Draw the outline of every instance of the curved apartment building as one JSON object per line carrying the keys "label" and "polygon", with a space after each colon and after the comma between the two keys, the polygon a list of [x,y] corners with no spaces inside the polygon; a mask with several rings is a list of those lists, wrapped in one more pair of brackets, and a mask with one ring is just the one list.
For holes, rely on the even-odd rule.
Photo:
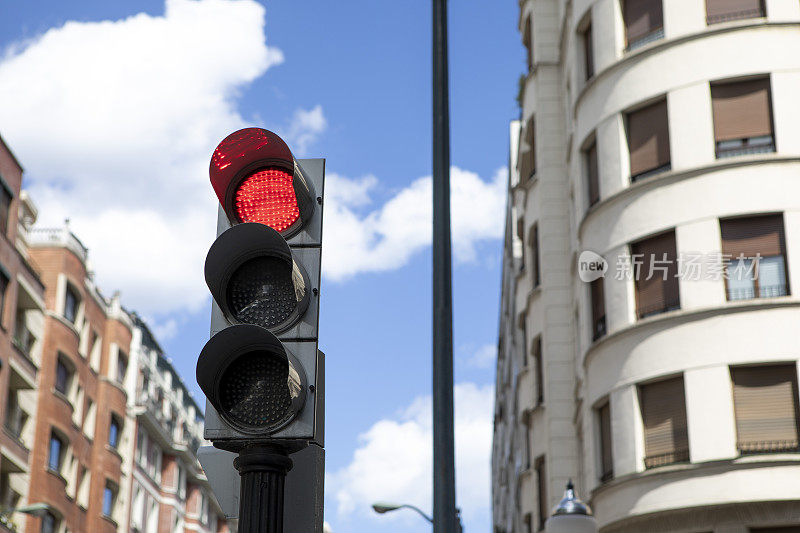
{"label": "curved apartment building", "polygon": [[800,323],[800,34],[800,3],[793,0],[528,0],[520,3],[520,30],[529,54],[529,72],[522,87],[522,118],[512,129],[512,165],[502,300],[493,479],[495,531],[537,531],[571,476],[581,496],[592,505],[601,532],[800,532],[800,420],[796,329]]}

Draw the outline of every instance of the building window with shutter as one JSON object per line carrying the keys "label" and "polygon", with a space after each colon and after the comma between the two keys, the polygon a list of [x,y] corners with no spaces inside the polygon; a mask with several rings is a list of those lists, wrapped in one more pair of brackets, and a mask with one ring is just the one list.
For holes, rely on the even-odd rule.
{"label": "building window with shutter", "polygon": [[532,17],[530,16],[525,19],[525,24],[523,32],[523,41],[526,49],[528,70],[530,73],[533,69],[534,63],[534,49],[533,44],[532,21]]}
{"label": "building window with shutter", "polygon": [[775,146],[772,121],[770,89],[770,82],[768,78],[730,83],[713,83],[711,89],[716,155],[717,159],[742,155],[775,152]]}
{"label": "building window with shutter", "polygon": [[600,442],[600,481],[604,482],[613,478],[613,463],[610,407],[610,403],[606,402],[603,406],[597,409],[597,415],[599,428]]}
{"label": "building window with shutter", "polygon": [[601,277],[591,282],[590,287],[592,315],[592,340],[594,341],[600,338],[606,334],[606,319],[604,301],[604,278]]}
{"label": "building window with shutter", "polygon": [[585,30],[583,30],[582,35],[584,58],[585,80],[591,79],[595,73],[594,62],[592,28],[591,22],[590,20]]}
{"label": "building window with shutter", "polygon": [[798,427],[800,412],[798,401],[797,366],[793,363],[780,365],[741,367],[731,367],[730,371],[733,384],[734,400],[737,434],[737,447],[741,453],[767,453],[797,451],[800,447]]}
{"label": "building window with shutter", "polygon": [[627,114],[627,129],[629,150],[631,183],[639,180],[671,169],[670,141],[668,127],[667,101],[665,99]]}
{"label": "building window with shutter", "polygon": [[545,456],[541,456],[535,460],[535,467],[537,482],[538,512],[538,530],[543,530],[547,518],[549,513],[549,507],[547,501],[547,494],[546,485],[547,487],[545,468]]}
{"label": "building window with shutter", "polygon": [[520,180],[525,181],[532,179],[536,172],[535,143],[535,119],[531,117],[526,126],[524,132],[524,139],[528,149],[521,151],[520,162]]}
{"label": "building window with shutter", "polygon": [[689,461],[689,449],[683,376],[639,386],[641,412],[644,429],[645,445],[645,468],[651,468],[681,462]]}
{"label": "building window with shutter", "polygon": [[600,199],[599,186],[599,173],[598,164],[597,145],[595,140],[591,145],[584,153],[587,180],[589,207],[590,207],[597,203]]}
{"label": "building window with shutter", "polygon": [[540,286],[540,267],[539,248],[538,229],[538,225],[534,225],[531,230],[530,239],[531,243],[530,247],[531,249],[532,263],[531,267],[532,283],[534,288]]}
{"label": "building window with shutter", "polygon": [[677,256],[675,235],[674,230],[666,233],[631,244],[631,258],[633,266],[636,292],[636,305],[638,319],[680,308],[679,286],[677,275]]}
{"label": "building window with shutter", "polygon": [[781,214],[763,216],[720,220],[722,243],[722,251],[727,263],[726,290],[728,301],[784,296],[790,294],[786,276],[786,254],[783,219]]}
{"label": "building window with shutter", "polygon": [[662,0],[621,0],[626,32],[627,50],[630,51],[664,37]]}
{"label": "building window with shutter", "polygon": [[765,17],[765,9],[764,0],[706,0],[707,24],[709,25],[733,20],[753,18]]}
{"label": "building window with shutter", "polygon": [[544,397],[543,359],[541,336],[538,336],[534,339],[532,349],[535,362],[535,373],[536,399],[536,406],[543,405]]}
{"label": "building window with shutter", "polygon": [[13,196],[9,189],[6,187],[4,182],[0,181],[0,231],[5,236],[7,236]]}

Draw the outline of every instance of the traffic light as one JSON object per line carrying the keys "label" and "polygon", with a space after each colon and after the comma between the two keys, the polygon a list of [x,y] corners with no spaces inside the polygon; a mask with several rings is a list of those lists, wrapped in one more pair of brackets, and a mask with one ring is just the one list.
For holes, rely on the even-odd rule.
{"label": "traffic light", "polygon": [[287,145],[278,135],[260,128],[246,128],[230,134],[215,148],[210,165],[210,180],[219,200],[218,237],[209,250],[205,265],[205,279],[213,297],[211,335],[197,361],[197,381],[207,398],[205,436],[215,447],[236,452],[263,443],[291,453],[313,442],[322,446],[324,358],[317,347],[324,168],[324,159],[296,161]]}

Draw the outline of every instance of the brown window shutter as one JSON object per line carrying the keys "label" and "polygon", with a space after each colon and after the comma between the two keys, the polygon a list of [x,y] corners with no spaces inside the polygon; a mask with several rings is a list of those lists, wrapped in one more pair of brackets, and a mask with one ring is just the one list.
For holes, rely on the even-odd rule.
{"label": "brown window shutter", "polygon": [[604,278],[601,277],[591,282],[590,287],[591,293],[593,340],[598,339],[606,333],[606,327],[604,297]]}
{"label": "brown window shutter", "polygon": [[662,4],[661,0],[624,0],[624,15],[626,30],[627,42],[631,43],[663,27],[663,19]]}
{"label": "brown window shutter", "polygon": [[686,416],[684,382],[683,376],[640,386],[641,409],[645,436],[645,465],[647,468],[689,460],[688,452],[689,448]]}
{"label": "brown window shutter", "polygon": [[531,17],[527,17],[525,21],[525,25],[523,35],[523,41],[527,51],[527,64],[530,71],[533,67],[533,43],[532,26],[532,22]]}
{"label": "brown window shutter", "polygon": [[538,231],[538,225],[532,227],[531,242],[532,264],[533,287],[537,287],[540,283],[540,263],[539,254]]}
{"label": "brown window shutter", "polygon": [[599,201],[599,176],[598,169],[597,146],[595,141],[586,152],[587,172],[588,191],[589,199],[589,206],[593,205]]}
{"label": "brown window shutter", "polygon": [[[637,313],[640,318],[648,315],[680,308],[679,287],[677,276],[677,256],[675,235],[674,230],[666,233],[632,244],[631,250],[635,281],[637,302]],[[651,273],[651,263],[653,267],[652,276],[648,279]],[[664,272],[662,267],[666,268],[666,280]]]}
{"label": "brown window shutter", "polygon": [[772,124],[770,107],[770,83],[768,78],[733,83],[713,84],[711,88],[715,141],[722,141],[772,135]]}
{"label": "brown window shutter", "polygon": [[722,254],[729,254],[733,258],[743,255],[745,257],[785,255],[785,243],[783,217],[781,214],[763,216],[720,220],[720,225],[722,241]]}
{"label": "brown window shutter", "polygon": [[543,372],[542,347],[541,336],[537,336],[534,342],[533,348],[535,357],[535,381],[537,397],[537,405],[541,405],[544,400],[544,385]]}
{"label": "brown window shutter", "polygon": [[731,367],[731,374],[734,391],[734,403],[737,431],[737,447],[743,452],[760,452],[794,450],[798,449],[798,401],[797,368],[794,364],[783,365],[748,367]]}
{"label": "brown window shutter", "polygon": [[763,16],[763,9],[762,0],[706,0],[707,19],[708,23],[721,22],[727,20],[756,17]]}
{"label": "brown window shutter", "polygon": [[598,413],[600,425],[601,461],[601,481],[607,481],[613,477],[613,464],[611,427],[610,404],[606,403],[605,405],[598,409]]}
{"label": "brown window shutter", "polygon": [[630,172],[632,177],[664,166],[670,163],[670,153],[667,108],[666,99],[628,114],[628,137],[630,157]]}
{"label": "brown window shutter", "polygon": [[584,42],[585,64],[585,72],[587,80],[594,76],[594,60],[593,53],[592,30],[591,23],[584,32],[583,37]]}
{"label": "brown window shutter", "polygon": [[536,461],[537,486],[538,498],[539,529],[544,529],[544,524],[549,514],[549,508],[547,498],[545,464],[545,456],[540,456]]}

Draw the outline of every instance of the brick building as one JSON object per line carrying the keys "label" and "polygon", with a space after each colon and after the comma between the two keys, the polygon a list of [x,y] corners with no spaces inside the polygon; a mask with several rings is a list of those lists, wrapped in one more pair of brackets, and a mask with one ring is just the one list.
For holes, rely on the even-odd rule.
{"label": "brick building", "polygon": [[[0,509],[13,509],[28,504],[28,487],[30,480],[30,455],[34,440],[34,422],[37,404],[36,389],[41,361],[45,288],[39,275],[29,263],[25,246],[24,232],[35,216],[35,209],[21,189],[22,167],[0,137],[0,253],[0,415],[3,421],[3,430],[0,434]],[[0,530],[11,528],[21,518],[3,512],[0,516]]]}
{"label": "brick building", "polygon": [[0,531],[58,532],[126,532],[151,533],[194,531],[202,533],[228,533],[229,528],[194,453],[202,443],[203,423],[201,411],[142,319],[123,308],[118,293],[107,299],[96,286],[87,263],[88,251],[67,226],[53,229],[33,228],[38,212],[26,193],[21,191],[22,167],[0,138],[0,290],[0,415],[5,422],[0,437]]}

